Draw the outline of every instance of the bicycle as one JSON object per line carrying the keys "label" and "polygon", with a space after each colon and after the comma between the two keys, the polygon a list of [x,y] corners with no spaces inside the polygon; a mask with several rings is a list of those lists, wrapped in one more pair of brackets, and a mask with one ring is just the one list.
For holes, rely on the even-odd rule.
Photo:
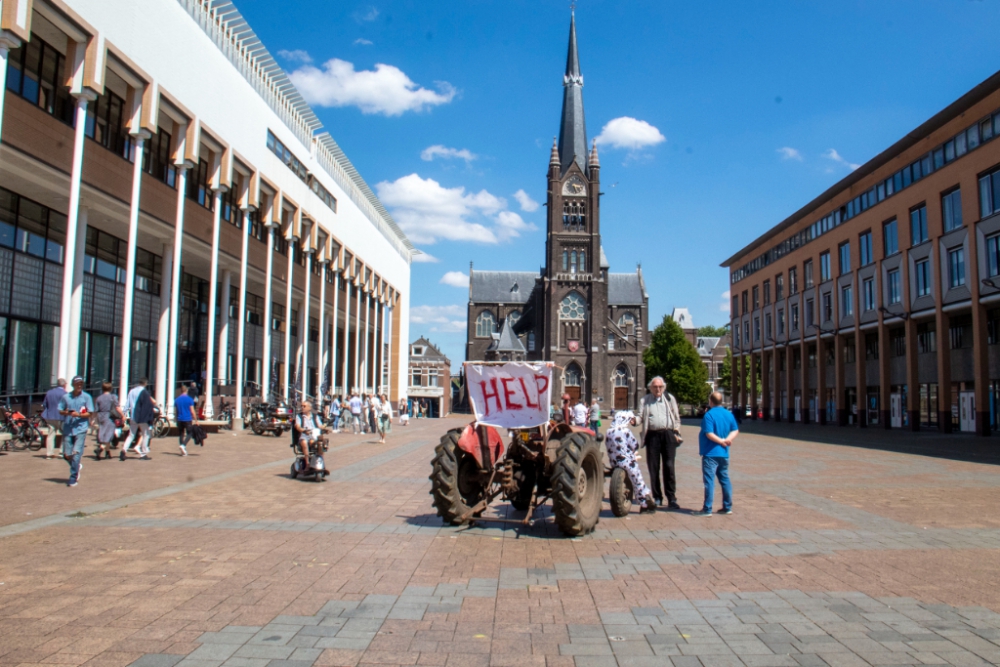
{"label": "bicycle", "polygon": [[34,415],[27,420],[28,424],[27,428],[32,428],[37,435],[37,438],[33,437],[28,444],[29,448],[33,451],[38,451],[43,446],[45,437],[43,434],[48,433],[50,428],[47,422],[42,416],[43,410],[38,408]]}
{"label": "bicycle", "polygon": [[166,416],[162,414],[158,414],[151,427],[151,433],[154,438],[162,438],[166,437],[170,429],[170,423]]}
{"label": "bicycle", "polygon": [[219,411],[215,417],[216,420],[225,422],[222,427],[232,431],[233,426],[234,410],[232,406],[223,399],[220,399]]}
{"label": "bicycle", "polygon": [[4,442],[3,448],[8,451],[12,446],[14,450],[23,451],[37,438],[40,442],[41,434],[20,411],[13,410],[8,402],[0,408],[0,430],[11,434],[11,439]]}

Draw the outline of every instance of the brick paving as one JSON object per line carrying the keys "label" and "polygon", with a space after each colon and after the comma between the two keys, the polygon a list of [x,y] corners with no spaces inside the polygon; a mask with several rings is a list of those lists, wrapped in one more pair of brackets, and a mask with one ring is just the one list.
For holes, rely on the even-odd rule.
{"label": "brick paving", "polygon": [[[186,459],[174,456],[172,439],[156,441],[151,463],[86,460],[80,487],[65,488],[66,464],[18,451],[0,457],[4,510],[0,515],[0,667],[51,665],[106,667],[334,667],[340,665],[540,666],[673,665],[677,667],[853,665],[1000,665],[1000,520],[995,511],[1000,495],[998,456],[976,440],[846,429],[815,430],[784,424],[747,424],[734,452],[735,515],[704,519],[689,515],[702,504],[695,428],[687,426],[678,458],[679,500],[686,511],[614,518],[607,507],[594,534],[569,540],[558,535],[544,510],[531,528],[486,523],[471,527],[443,526],[429,503],[429,461],[438,436],[458,420],[417,420],[405,429],[397,426],[384,447],[363,436],[337,436],[327,459],[333,473],[325,484],[288,479],[288,439],[221,433]],[[521,516],[500,502],[489,513]]]}

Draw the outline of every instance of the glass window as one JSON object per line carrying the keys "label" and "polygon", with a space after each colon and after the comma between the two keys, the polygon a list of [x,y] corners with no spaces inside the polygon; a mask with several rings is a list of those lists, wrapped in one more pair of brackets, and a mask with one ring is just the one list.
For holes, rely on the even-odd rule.
{"label": "glass window", "polygon": [[560,305],[559,316],[561,320],[582,320],[586,319],[586,303],[582,296],[576,292],[571,292],[561,301]]}
{"label": "glass window", "polygon": [[931,282],[930,265],[929,258],[915,262],[915,275],[917,294],[918,297],[927,296],[931,294]]}
{"label": "glass window", "polygon": [[917,325],[917,345],[919,353],[932,353],[936,351],[936,327],[934,322],[926,322]]}
{"label": "glass window", "polygon": [[892,219],[884,224],[883,228],[884,246],[884,255],[888,257],[898,252],[898,233],[896,220]]}
{"label": "glass window", "polygon": [[876,300],[875,283],[874,278],[868,278],[863,281],[863,287],[864,311],[874,311],[876,306]]}
{"label": "glass window", "polygon": [[[839,245],[838,249],[839,259],[839,270],[841,276],[851,271],[851,259],[849,242],[846,242]],[[825,279],[830,278],[827,275]]]}
{"label": "glass window", "polygon": [[870,264],[874,261],[873,252],[872,235],[870,231],[860,234],[859,241],[859,266],[866,266]]}
{"label": "glass window", "polygon": [[579,387],[581,383],[582,372],[579,366],[575,362],[571,362],[566,368],[564,376],[565,378],[565,385],[568,386]]}
{"label": "glass window", "polygon": [[9,338],[7,368],[7,390],[11,393],[30,392],[36,388],[36,377],[38,342],[38,324],[14,320],[9,320]]}
{"label": "glass window", "polygon": [[965,271],[964,248],[960,247],[948,251],[949,269],[949,287],[954,288],[965,285]]}
{"label": "glass window", "polygon": [[778,274],[775,279],[775,297],[776,301],[781,301],[784,297],[784,282],[782,274]]}
{"label": "glass window", "polygon": [[490,338],[493,334],[498,332],[496,321],[491,311],[483,311],[477,316],[476,323],[476,336],[480,338]]}
{"label": "glass window", "polygon": [[794,295],[798,293],[797,273],[797,269],[793,267],[789,269],[788,273],[789,285],[789,294]]}
{"label": "glass window", "polygon": [[531,352],[535,351],[535,332],[529,332],[527,337],[528,345],[528,351]]}
{"label": "glass window", "polygon": [[918,245],[928,240],[927,215],[925,204],[920,206],[910,211],[911,229],[911,245]]}
{"label": "glass window", "polygon": [[992,277],[1000,275],[1000,235],[993,235],[986,239],[987,270],[988,276]]}
{"label": "glass window", "polygon": [[635,316],[630,311],[622,314],[618,321],[618,324],[622,331],[628,335],[631,335],[635,333],[636,320]]}
{"label": "glass window", "polygon": [[754,341],[760,341],[761,332],[760,323],[760,317],[754,317]]}
{"label": "glass window", "polygon": [[942,197],[942,213],[945,232],[949,232],[962,226],[961,194],[960,189],[955,189]]}
{"label": "glass window", "polygon": [[799,308],[798,304],[792,304],[790,312],[791,322],[791,331],[798,331],[799,327]]}
{"label": "glass window", "polygon": [[613,333],[609,333],[607,337],[607,351],[615,351],[615,336]]}
{"label": "glass window", "polygon": [[815,325],[814,306],[814,299],[806,299],[805,318],[805,323],[807,327],[811,327]]}
{"label": "glass window", "polygon": [[[821,283],[831,279],[832,273],[830,261],[830,252],[825,252],[820,255],[820,277]],[[847,253],[847,270],[849,270],[849,247]],[[844,255],[843,246],[841,246],[842,260]]]}
{"label": "glass window", "polygon": [[814,283],[813,276],[813,260],[808,260],[804,263],[805,289],[812,288]]}
{"label": "glass window", "polygon": [[778,309],[777,314],[777,331],[779,335],[784,334],[785,324],[784,309]]}
{"label": "glass window", "polygon": [[826,322],[832,321],[833,315],[832,297],[831,293],[828,292],[823,294],[822,301],[822,309],[823,321]]}
{"label": "glass window", "polygon": [[841,310],[842,316],[849,316],[853,315],[853,290],[851,286],[843,286],[841,290]]}
{"label": "glass window", "polygon": [[888,292],[888,299],[890,306],[901,303],[900,273],[898,269],[894,269],[887,272]]}

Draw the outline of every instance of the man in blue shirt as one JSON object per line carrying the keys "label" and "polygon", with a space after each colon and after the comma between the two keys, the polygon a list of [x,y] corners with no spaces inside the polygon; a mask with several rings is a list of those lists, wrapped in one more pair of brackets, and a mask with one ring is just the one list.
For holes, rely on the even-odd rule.
{"label": "man in blue shirt", "polygon": [[175,401],[175,409],[177,425],[179,430],[179,444],[181,451],[181,456],[186,458],[187,454],[186,444],[192,439],[190,429],[192,424],[196,422],[195,417],[195,402],[190,392],[186,392],[177,397]]}
{"label": "man in blue shirt", "polygon": [[719,514],[732,514],[732,489],[728,475],[729,459],[729,450],[738,434],[738,425],[732,414],[721,406],[723,398],[720,392],[713,392],[710,397],[711,409],[707,411],[703,417],[701,431],[699,435],[699,448],[702,459],[702,467],[705,490],[705,499],[703,509],[693,515],[711,517],[713,512],[715,478],[718,477],[722,489],[723,499],[723,508]]}
{"label": "man in blue shirt", "polygon": [[78,483],[82,466],[81,458],[85,447],[85,443],[90,417],[94,410],[94,406],[91,396],[83,391],[84,379],[78,376],[73,378],[72,383],[73,390],[62,397],[59,404],[59,412],[63,417],[63,458],[69,462],[70,468],[70,477],[67,483],[68,487],[75,487]]}

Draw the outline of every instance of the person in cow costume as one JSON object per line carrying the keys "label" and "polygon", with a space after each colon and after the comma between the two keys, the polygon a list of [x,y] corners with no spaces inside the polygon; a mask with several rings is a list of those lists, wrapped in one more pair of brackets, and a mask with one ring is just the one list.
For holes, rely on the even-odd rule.
{"label": "person in cow costume", "polygon": [[635,424],[635,416],[633,412],[624,409],[615,414],[612,426],[607,430],[605,443],[607,447],[609,459],[613,467],[619,467],[625,470],[632,483],[633,497],[637,502],[641,502],[640,513],[647,512],[655,512],[656,506],[650,490],[646,485],[636,459],[636,451],[640,445],[630,430],[630,426]]}

